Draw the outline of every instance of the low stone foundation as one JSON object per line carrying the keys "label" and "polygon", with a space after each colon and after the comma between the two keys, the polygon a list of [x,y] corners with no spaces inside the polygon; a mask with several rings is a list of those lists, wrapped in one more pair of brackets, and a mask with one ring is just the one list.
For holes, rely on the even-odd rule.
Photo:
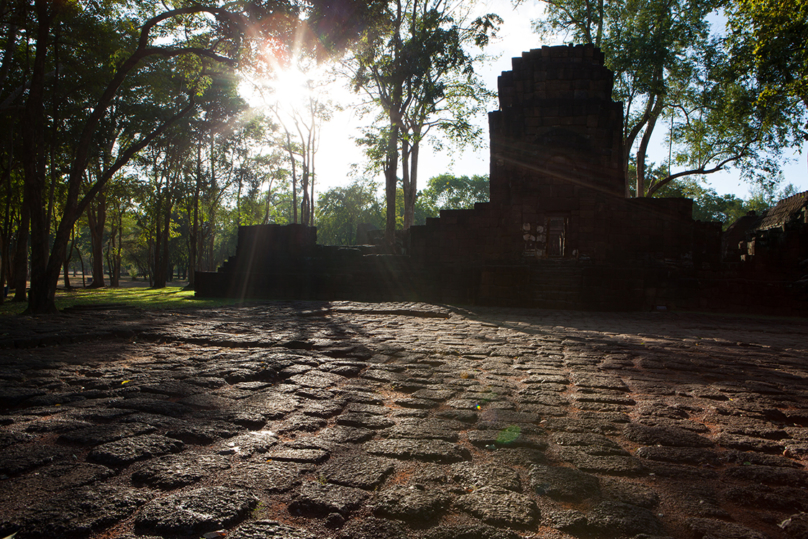
{"label": "low stone foundation", "polygon": [[692,303],[692,287],[681,284],[692,281],[693,275],[677,267],[597,264],[587,259],[565,258],[521,261],[517,264],[464,264],[458,263],[430,264],[428,259],[412,255],[380,254],[377,246],[332,247],[316,245],[316,229],[295,225],[288,226],[267,225],[239,228],[238,254],[233,257],[217,272],[196,272],[196,294],[201,297],[383,301],[425,301],[429,302],[604,310],[645,310],[659,307],[680,308]]}

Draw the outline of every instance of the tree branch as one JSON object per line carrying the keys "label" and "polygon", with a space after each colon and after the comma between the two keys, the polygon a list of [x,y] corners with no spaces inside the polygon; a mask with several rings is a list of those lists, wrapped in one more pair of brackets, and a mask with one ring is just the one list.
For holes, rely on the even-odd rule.
{"label": "tree branch", "polygon": [[121,153],[116,161],[108,170],[103,173],[78,203],[77,208],[77,215],[81,215],[93,198],[119,170],[131,160],[133,156],[148,145],[156,138],[168,129],[172,125],[192,111],[196,104],[192,101],[183,109],[145,137],[129,146],[125,151]]}
{"label": "tree branch", "polygon": [[148,48],[143,50],[144,58],[150,56],[159,56],[163,58],[171,58],[186,54],[193,54],[231,65],[236,65],[236,60],[226,57],[217,54],[208,49],[196,47],[184,47],[179,49]]}
{"label": "tree branch", "polygon": [[707,169],[703,166],[696,169],[679,172],[675,174],[670,175],[663,179],[653,183],[648,189],[647,197],[650,197],[657,191],[675,179],[685,176],[694,175],[703,175],[710,174],[721,171],[726,165],[747,156],[746,152],[748,148],[745,147],[741,153],[725,159],[718,164],[714,168]]}

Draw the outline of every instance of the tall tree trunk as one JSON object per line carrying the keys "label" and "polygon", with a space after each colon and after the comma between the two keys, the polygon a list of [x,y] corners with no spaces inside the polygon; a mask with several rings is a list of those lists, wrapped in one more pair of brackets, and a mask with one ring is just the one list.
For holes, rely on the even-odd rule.
{"label": "tall tree trunk", "polygon": [[54,290],[61,265],[60,257],[52,287],[48,286],[52,276],[48,271],[49,226],[45,201],[42,196],[45,192],[46,182],[45,119],[44,100],[45,73],[50,29],[54,16],[50,9],[53,4],[46,0],[36,0],[35,7],[37,21],[36,40],[36,50],[30,88],[23,115],[22,129],[23,149],[22,161],[25,181],[24,198],[24,205],[28,208],[30,220],[31,248],[31,290],[28,300],[28,313],[57,312],[54,304],[48,293],[49,287]]}
{"label": "tall tree trunk", "polygon": [[[64,284],[65,289],[69,290],[73,287],[71,287],[69,272],[69,265],[72,258],[72,253],[75,247],[75,228],[72,233],[71,242],[70,246],[67,252],[63,262]],[[75,269],[74,274],[75,276]]]}
{"label": "tall tree trunk", "polygon": [[199,197],[202,172],[201,171],[202,162],[201,157],[201,142],[197,147],[197,165],[195,186],[192,204],[192,209],[191,228],[189,234],[188,276],[189,284],[189,288],[193,289],[195,285],[195,273],[197,266],[197,251],[199,227],[198,219]]}
{"label": "tall tree trunk", "polygon": [[81,267],[82,283],[82,287],[86,289],[86,274],[85,267],[83,259],[83,257],[80,250],[75,246],[75,243],[73,243],[73,248],[75,248],[75,252],[78,254]]}
{"label": "tall tree trunk", "polygon": [[154,284],[154,258],[155,242],[153,238],[148,241],[147,260],[147,270],[149,286],[152,287]]}
{"label": "tall tree trunk", "polygon": [[208,250],[207,271],[215,271],[214,253],[215,231],[216,203],[217,197],[215,196],[218,189],[216,171],[214,137],[213,132],[211,132],[210,147],[210,165],[211,187],[211,193],[214,201],[210,206],[208,214],[209,219],[208,226]]}
{"label": "tall tree trunk", "polygon": [[311,154],[310,165],[310,213],[309,226],[314,226],[314,222],[315,200],[314,195],[315,177],[315,161],[316,149],[314,149]]}
{"label": "tall tree trunk", "polygon": [[106,257],[111,287],[116,288],[120,286],[120,259],[118,255],[120,254],[119,240],[122,236],[122,216],[123,210],[121,202],[114,203],[115,212],[112,217],[109,237],[107,242]]}
{"label": "tall tree trunk", "polygon": [[5,301],[5,292],[4,288],[7,282],[10,283],[8,268],[9,268],[10,243],[11,239],[11,220],[10,216],[11,202],[12,195],[10,178],[11,174],[11,161],[10,159],[9,167],[3,171],[3,182],[6,186],[6,200],[3,223],[2,236],[0,239],[0,245],[2,249],[0,252],[0,305]]}
{"label": "tall tree trunk", "polygon": [[[389,114],[391,126],[387,148],[387,153],[385,163],[385,184],[386,206],[386,216],[385,239],[387,244],[392,249],[395,243],[396,215],[396,200],[397,180],[398,158],[398,138],[400,126],[400,113],[397,105],[395,109],[391,109]],[[400,101],[400,87],[398,90],[398,101]]]}
{"label": "tall tree trunk", "polygon": [[215,248],[215,236],[213,223],[211,218],[211,223],[209,229],[208,245],[209,251],[208,266],[210,271],[215,271],[216,269],[215,254],[214,256]]}
{"label": "tall tree trunk", "polygon": [[308,186],[309,174],[307,165],[304,158],[301,180],[301,190],[302,194],[301,207],[301,223],[308,226],[309,220],[309,191],[308,193],[309,184]]}
{"label": "tall tree trunk", "polygon": [[[626,198],[630,198],[630,185],[631,181],[629,167],[631,150],[638,135],[647,122],[653,109],[654,103],[654,99],[652,98],[647,101],[645,110],[643,116],[625,135],[623,147],[623,159],[625,179],[625,194]],[[629,127],[626,124],[625,128]]]}
{"label": "tall tree trunk", "polygon": [[403,229],[406,230],[409,228],[408,219],[408,194],[410,190],[410,156],[411,148],[409,139],[406,137],[402,137],[401,142],[401,158],[402,180],[402,187],[404,203]]}
{"label": "tall tree trunk", "polygon": [[301,223],[305,225],[309,225],[311,220],[311,198],[309,194],[310,167],[312,152],[312,133],[315,121],[314,112],[310,101],[311,121],[311,127],[305,137],[298,124],[298,131],[301,137],[302,147],[303,171],[301,189],[303,194]]}
{"label": "tall tree trunk", "polygon": [[91,239],[92,261],[92,281],[91,288],[103,288],[105,285],[103,252],[103,236],[106,223],[106,197],[105,190],[101,190],[96,196],[95,203],[88,207],[87,213]]}
{"label": "tall tree trunk", "polygon": [[70,260],[67,256],[64,261],[63,268],[64,282],[64,286],[66,290],[70,290],[71,286],[69,278],[69,260]]}
{"label": "tall tree trunk", "polygon": [[59,125],[59,108],[56,96],[58,91],[59,75],[59,47],[60,25],[57,20],[54,30],[54,38],[53,42],[55,73],[53,87],[51,88],[52,102],[52,125],[49,156],[50,174],[50,181],[47,214],[47,220],[49,228],[53,222],[53,216],[55,205],[55,196],[56,186],[58,182],[58,174],[56,164],[56,153]]}
{"label": "tall tree trunk", "polygon": [[266,194],[265,213],[262,224],[268,224],[270,208],[271,203],[272,199],[272,188],[273,180],[271,176],[274,172],[270,172],[270,178]]}
{"label": "tall tree trunk", "polygon": [[152,266],[153,282],[152,284],[153,288],[165,288],[165,280],[163,272],[162,249],[162,242],[163,238],[162,227],[162,216],[161,214],[162,204],[158,202],[158,207],[155,216],[154,240],[153,247],[153,262]]}
{"label": "tall tree trunk", "polygon": [[291,138],[289,131],[286,131],[287,139],[287,148],[292,168],[292,184],[293,182],[292,205],[293,212],[292,219],[292,223],[297,223],[297,185],[296,162],[292,149]]}
{"label": "tall tree trunk", "polygon": [[647,150],[656,122],[664,107],[665,101],[664,96],[660,95],[656,97],[656,102],[649,118],[637,152],[636,163],[636,197],[645,197],[647,194],[647,189],[645,173],[646,169],[646,160]]}
{"label": "tall tree trunk", "polygon": [[402,139],[402,154],[401,158],[404,205],[404,217],[403,228],[407,231],[414,223],[414,207],[417,195],[417,179],[418,163],[420,144],[420,132],[416,131],[411,134],[412,140],[406,139]]}
{"label": "tall tree trunk", "polygon": [[30,218],[28,209],[25,203],[23,203],[18,231],[14,258],[13,285],[15,289],[14,302],[24,302],[27,298],[26,292],[28,280],[28,251]]}
{"label": "tall tree trunk", "polygon": [[239,171],[238,180],[237,194],[236,203],[236,229],[241,226],[241,197],[243,185],[243,168]]}
{"label": "tall tree trunk", "polygon": [[205,223],[201,221],[199,229],[199,234],[197,242],[198,249],[197,250],[197,263],[196,265],[199,271],[206,271],[206,268],[204,258],[206,248],[205,248],[207,239]]}
{"label": "tall tree trunk", "polygon": [[409,175],[409,189],[405,190],[404,195],[404,228],[407,229],[414,225],[414,212],[417,195],[418,164],[419,160],[420,143],[419,139],[421,135],[416,133],[416,137],[413,143],[410,151],[409,166],[410,170]]}
{"label": "tall tree trunk", "polygon": [[[387,109],[390,125],[390,130],[386,153],[385,168],[386,219],[385,234],[385,240],[390,249],[394,249],[395,243],[397,174],[398,164],[398,140],[401,127],[402,115],[403,81],[395,81],[393,85]],[[402,52],[401,29],[402,21],[402,1],[397,0],[397,12],[395,21],[394,40],[394,49],[393,54],[396,61],[400,61]]]}
{"label": "tall tree trunk", "polygon": [[122,217],[122,213],[119,213],[117,231],[118,229],[118,236],[117,247],[114,256],[114,261],[112,283],[113,287],[120,287],[122,251],[122,236],[123,230]]}
{"label": "tall tree trunk", "polygon": [[162,281],[161,288],[165,287],[167,283],[171,280],[169,270],[174,267],[169,264],[169,250],[170,228],[172,205],[170,201],[166,201],[164,210],[163,237],[162,243],[163,247],[163,253],[162,251],[160,273]]}
{"label": "tall tree trunk", "polygon": [[113,255],[115,244],[115,237],[117,230],[113,222],[110,227],[110,234],[106,244],[104,255],[111,287],[115,287],[114,280],[114,268]]}
{"label": "tall tree trunk", "polygon": [[216,271],[214,256],[215,235],[216,203],[209,205],[208,212],[209,218],[207,228],[204,233],[204,240],[205,242],[203,255],[207,258],[204,260],[206,271]]}

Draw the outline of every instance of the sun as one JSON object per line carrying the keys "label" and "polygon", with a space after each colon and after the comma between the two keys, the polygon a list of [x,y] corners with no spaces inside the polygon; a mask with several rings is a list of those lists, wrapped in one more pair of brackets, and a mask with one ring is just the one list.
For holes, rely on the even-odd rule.
{"label": "sun", "polygon": [[267,90],[265,94],[266,100],[274,103],[283,108],[298,108],[305,105],[311,93],[312,83],[312,77],[311,77],[294,66],[275,71],[268,80],[266,86]]}
{"label": "sun", "polygon": [[256,51],[255,62],[241,73],[240,93],[245,97],[250,105],[259,108],[280,109],[292,114],[293,110],[307,107],[322,75],[321,68],[315,58],[308,54],[302,47],[302,34],[296,31],[294,40],[288,44],[276,39],[263,40]]}

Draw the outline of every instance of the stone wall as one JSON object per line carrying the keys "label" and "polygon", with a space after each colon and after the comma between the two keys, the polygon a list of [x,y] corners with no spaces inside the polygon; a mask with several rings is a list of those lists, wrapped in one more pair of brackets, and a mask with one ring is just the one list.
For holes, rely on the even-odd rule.
{"label": "stone wall", "polygon": [[740,312],[761,312],[778,315],[808,315],[808,192],[803,192],[783,200],[760,215],[751,212],[731,225],[723,236],[721,272],[701,276],[699,301],[706,306],[718,305],[725,309]]}

